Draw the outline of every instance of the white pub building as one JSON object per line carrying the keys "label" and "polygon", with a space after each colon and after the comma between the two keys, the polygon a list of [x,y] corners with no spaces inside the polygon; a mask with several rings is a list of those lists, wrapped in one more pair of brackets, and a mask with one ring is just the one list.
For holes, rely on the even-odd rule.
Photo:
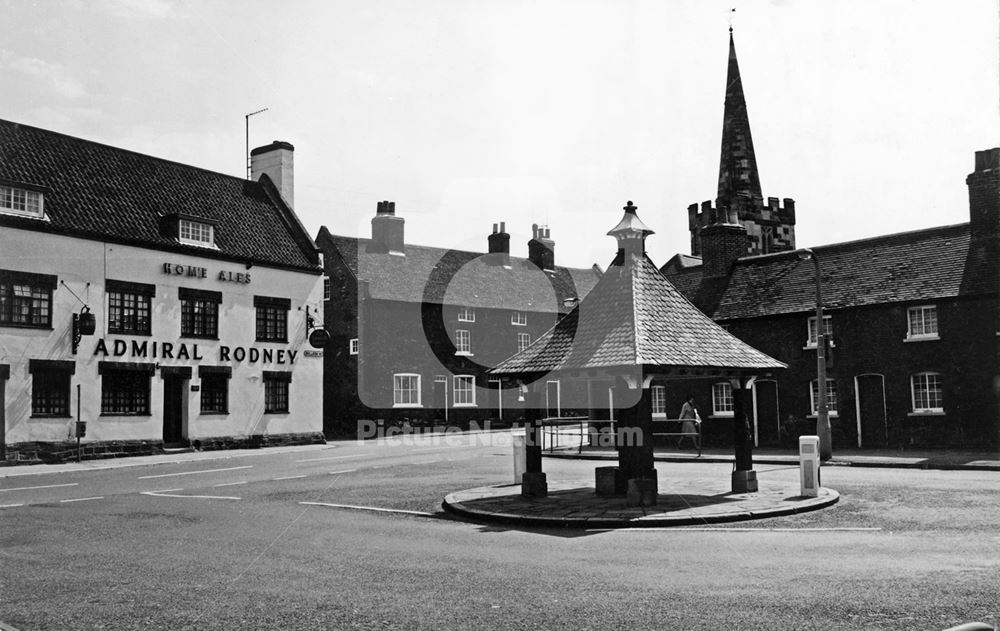
{"label": "white pub building", "polygon": [[246,180],[10,122],[0,123],[0,460],[48,460],[157,452],[172,447],[213,448],[322,441],[322,353],[308,343],[309,334],[322,323],[323,276],[319,253],[293,211],[293,146],[279,141],[252,151],[252,180]]}

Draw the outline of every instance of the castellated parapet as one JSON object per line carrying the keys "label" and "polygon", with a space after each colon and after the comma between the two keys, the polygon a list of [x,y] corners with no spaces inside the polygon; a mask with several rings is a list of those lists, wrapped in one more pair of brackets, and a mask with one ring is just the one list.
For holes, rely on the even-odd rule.
{"label": "castellated parapet", "polygon": [[689,228],[691,235],[691,255],[702,256],[700,232],[704,227],[717,224],[742,224],[747,232],[747,255],[753,255],[795,250],[795,203],[793,199],[785,198],[780,202],[778,197],[769,197],[765,205],[763,198],[738,196],[732,206],[705,201],[700,204],[693,204],[688,207]]}

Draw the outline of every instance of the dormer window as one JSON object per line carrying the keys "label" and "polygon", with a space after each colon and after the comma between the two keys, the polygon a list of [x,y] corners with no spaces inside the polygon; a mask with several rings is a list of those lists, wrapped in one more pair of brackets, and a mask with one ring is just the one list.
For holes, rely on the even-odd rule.
{"label": "dormer window", "polygon": [[43,196],[41,192],[9,186],[0,185],[0,212],[22,216],[37,218],[43,218]]}
{"label": "dormer window", "polygon": [[184,218],[179,218],[178,227],[178,237],[180,242],[184,244],[210,247],[214,247],[214,226],[208,223]]}

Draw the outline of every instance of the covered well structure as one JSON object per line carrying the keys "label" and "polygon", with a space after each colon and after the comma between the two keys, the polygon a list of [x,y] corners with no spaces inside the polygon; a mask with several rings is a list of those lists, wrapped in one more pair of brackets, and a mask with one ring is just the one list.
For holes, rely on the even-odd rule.
{"label": "covered well structure", "polygon": [[[755,491],[758,487],[752,465],[752,441],[746,411],[748,389],[753,379],[786,366],[735,337],[694,307],[661,273],[645,252],[645,238],[653,232],[637,217],[636,208],[630,201],[620,222],[607,234],[617,239],[618,253],[606,272],[585,298],[529,347],[499,364],[490,372],[504,379],[520,381],[526,389],[527,457],[521,492],[527,495],[545,495],[548,488],[541,464],[541,412],[540,389],[549,377],[570,380],[601,380],[614,383],[617,432],[618,468],[599,470],[598,475],[613,476],[610,485],[617,493],[628,493],[630,503],[654,505],[657,489],[652,440],[651,382],[655,379],[676,380],[710,375],[730,380],[733,387],[735,463],[732,481],[733,492]],[[624,435],[638,438],[633,440],[620,440]]]}

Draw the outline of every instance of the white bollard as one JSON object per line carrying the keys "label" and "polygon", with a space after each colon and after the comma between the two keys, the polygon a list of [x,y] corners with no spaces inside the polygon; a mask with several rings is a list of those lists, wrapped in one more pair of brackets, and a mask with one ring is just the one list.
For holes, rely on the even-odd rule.
{"label": "white bollard", "polygon": [[513,451],[514,484],[522,484],[522,476],[526,469],[526,440],[524,435],[515,435],[512,437]]}
{"label": "white bollard", "polygon": [[800,436],[799,441],[800,475],[800,495],[804,497],[817,497],[820,486],[820,469],[819,436]]}

